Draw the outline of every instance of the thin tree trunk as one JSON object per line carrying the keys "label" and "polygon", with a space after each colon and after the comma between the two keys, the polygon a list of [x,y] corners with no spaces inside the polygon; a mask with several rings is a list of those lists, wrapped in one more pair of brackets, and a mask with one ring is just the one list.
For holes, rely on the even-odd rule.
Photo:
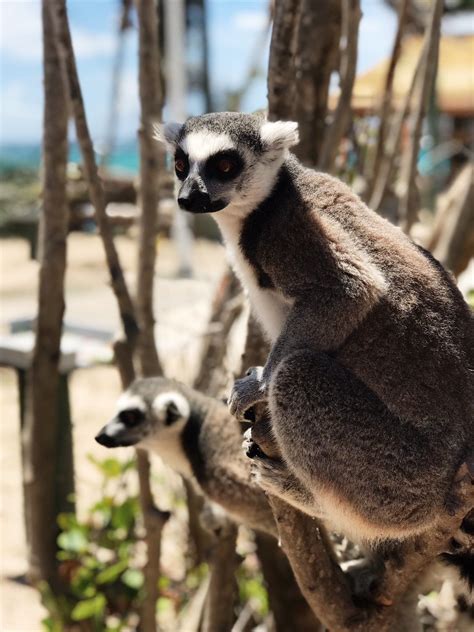
{"label": "thin tree trunk", "polygon": [[42,231],[42,258],[39,275],[38,310],[36,335],[29,381],[29,389],[23,438],[25,460],[24,485],[31,576],[33,580],[46,580],[55,592],[58,588],[57,563],[56,559],[57,515],[60,510],[56,496],[57,477],[65,474],[58,469],[60,447],[59,380],[60,347],[64,309],[64,282],[66,263],[66,242],[68,226],[68,210],[66,190],[66,169],[68,153],[67,133],[69,107],[54,35],[54,29],[47,0],[42,1],[44,84],[43,156],[44,163]]}
{"label": "thin tree trunk", "polygon": [[[142,375],[146,377],[161,375],[162,369],[157,350],[154,332],[155,321],[153,303],[160,182],[164,172],[164,156],[159,144],[153,139],[153,124],[161,120],[163,99],[161,83],[158,8],[155,0],[136,0],[139,32],[139,87],[141,114],[141,124],[139,132],[140,150],[140,192],[141,210],[136,301],[140,332],[138,339],[137,350]],[[158,583],[160,572],[161,535],[166,518],[155,506],[151,488],[150,477],[151,469],[149,456],[145,451],[137,450],[137,465],[140,487],[140,501],[146,530],[147,560],[145,571],[145,583],[146,597],[142,605],[141,624],[143,630],[153,632],[156,628],[156,605],[159,594]]]}
{"label": "thin tree trunk", "polygon": [[443,11],[443,0],[435,0],[433,7],[429,26],[425,36],[424,53],[424,66],[420,78],[419,92],[416,96],[417,106],[413,116],[413,122],[410,130],[408,151],[402,175],[402,180],[405,189],[400,202],[399,213],[403,230],[408,234],[417,218],[419,203],[419,197],[416,184],[417,166],[422,125],[430,97],[432,95],[435,83],[437,70],[441,19]]}
{"label": "thin tree trunk", "polygon": [[[76,126],[76,132],[83,158],[90,196],[94,206],[107,261],[113,289],[120,310],[126,341],[119,341],[115,346],[116,358],[124,389],[134,379],[133,354],[139,332],[133,306],[116,249],[107,215],[103,186],[99,178],[86,118],[81,90],[78,78],[65,4],[65,0],[55,0],[50,6],[55,19],[56,34],[63,57]],[[156,569],[159,564],[161,530],[168,517],[168,513],[158,511],[154,505],[149,480],[149,464],[147,455],[142,450],[137,450],[137,465],[140,487],[140,500],[146,532],[146,539],[148,559],[145,568],[145,588],[146,594],[141,615],[140,627],[145,632],[154,632],[156,628],[156,606],[157,588],[155,579],[157,574]]]}
{"label": "thin tree trunk", "polygon": [[141,212],[136,304],[140,330],[137,348],[141,371],[144,376],[151,376],[163,374],[159,359],[154,336],[153,286],[156,258],[156,242],[157,236],[160,181],[164,173],[164,155],[159,143],[153,138],[153,124],[161,120],[163,103],[160,69],[160,50],[158,38],[159,31],[157,6],[155,0],[136,0],[139,31],[139,86],[141,113],[141,124],[139,132],[140,150],[140,190]]}
{"label": "thin tree trunk", "polygon": [[379,125],[377,137],[377,141],[373,161],[371,161],[371,171],[366,198],[371,199],[373,192],[375,183],[377,180],[380,167],[385,151],[385,146],[387,129],[387,124],[390,117],[390,110],[392,102],[395,72],[401,51],[401,46],[406,23],[407,11],[409,0],[401,0],[399,5],[398,14],[398,25],[385,82],[382,100],[379,112]]}
{"label": "thin tree trunk", "polygon": [[416,85],[422,69],[424,58],[424,50],[422,49],[412,78],[409,90],[399,111],[394,115],[393,120],[386,143],[385,150],[369,202],[369,207],[376,211],[379,210],[384,199],[394,169],[400,143],[403,127],[410,110],[410,106]]}
{"label": "thin tree trunk", "polygon": [[[291,83],[295,83],[296,94],[294,116],[299,125],[300,141],[293,151],[301,161],[310,166],[318,165],[320,154],[325,132],[329,87],[331,74],[338,67],[338,53],[341,28],[341,7],[339,1],[329,0],[301,0],[301,7],[299,23],[297,28],[294,73],[290,83],[284,87],[289,92]],[[273,112],[273,104],[269,98],[269,110]]]}
{"label": "thin tree trunk", "polygon": [[294,69],[295,38],[301,4],[301,0],[278,0],[274,5],[274,12],[270,51],[268,75],[268,82],[269,120],[290,120],[294,115],[295,92]]}
{"label": "thin tree trunk", "polygon": [[341,51],[340,75],[341,81],[341,90],[336,110],[331,125],[327,131],[321,152],[320,163],[320,169],[327,171],[333,171],[334,165],[340,142],[347,129],[351,111],[351,100],[356,71],[358,55],[358,34],[361,12],[359,0],[342,0],[342,36],[340,41],[344,43],[344,47]]}
{"label": "thin tree trunk", "polygon": [[230,631],[235,618],[234,609],[237,592],[235,573],[240,561],[236,553],[237,526],[230,521],[226,521],[211,552],[210,565],[210,580],[202,628],[204,632],[225,632]]}

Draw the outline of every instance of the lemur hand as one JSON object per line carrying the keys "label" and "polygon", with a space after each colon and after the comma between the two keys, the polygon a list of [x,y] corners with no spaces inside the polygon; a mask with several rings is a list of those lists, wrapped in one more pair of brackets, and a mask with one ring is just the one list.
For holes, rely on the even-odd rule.
{"label": "lemur hand", "polygon": [[228,403],[231,414],[240,420],[244,420],[246,411],[250,409],[255,404],[259,402],[266,401],[267,397],[267,387],[263,379],[263,367],[253,367],[247,371],[246,376],[240,379],[235,380],[233,388]]}

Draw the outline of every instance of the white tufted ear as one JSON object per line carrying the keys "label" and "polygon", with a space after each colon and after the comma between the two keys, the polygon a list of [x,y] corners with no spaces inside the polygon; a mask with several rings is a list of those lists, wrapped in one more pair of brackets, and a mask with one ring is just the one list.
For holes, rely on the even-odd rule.
{"label": "white tufted ear", "polygon": [[261,139],[266,150],[282,150],[287,149],[295,145],[299,142],[298,123],[291,121],[283,121],[269,122],[267,121],[261,126],[260,131]]}
{"label": "white tufted ear", "polygon": [[176,391],[170,391],[159,394],[153,401],[153,410],[159,421],[165,425],[169,426],[180,420],[186,421],[189,417],[191,412],[190,406],[186,398],[180,393]]}
{"label": "white tufted ear", "polygon": [[182,131],[183,124],[175,122],[170,122],[165,124],[155,123],[153,127],[154,133],[154,138],[160,142],[164,143],[170,148],[174,148],[177,144],[180,132]]}

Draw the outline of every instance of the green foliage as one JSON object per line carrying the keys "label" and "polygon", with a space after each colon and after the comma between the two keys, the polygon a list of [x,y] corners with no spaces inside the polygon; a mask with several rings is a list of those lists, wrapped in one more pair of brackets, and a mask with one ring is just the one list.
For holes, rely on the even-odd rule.
{"label": "green foliage", "polygon": [[44,629],[50,632],[58,632],[73,626],[75,622],[84,622],[89,630],[119,632],[124,629],[130,629],[131,619],[137,616],[142,598],[143,572],[137,563],[137,520],[139,513],[139,505],[137,497],[129,495],[126,473],[135,466],[133,460],[124,463],[110,458],[100,461],[90,457],[91,462],[97,467],[102,476],[102,498],[93,504],[83,520],[71,513],[62,514],[57,518],[61,532],[58,538],[59,573],[64,585],[64,595],[56,596],[45,583],[40,587],[43,602],[50,615],[43,622]]}

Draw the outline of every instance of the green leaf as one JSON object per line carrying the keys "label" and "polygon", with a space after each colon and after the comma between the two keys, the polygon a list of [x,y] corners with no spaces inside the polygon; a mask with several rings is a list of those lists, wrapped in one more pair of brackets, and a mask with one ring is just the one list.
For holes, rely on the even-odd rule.
{"label": "green leaf", "polygon": [[127,586],[135,590],[139,590],[143,586],[144,580],[143,571],[136,569],[127,569],[123,574],[121,578],[122,582]]}
{"label": "green leaf", "polygon": [[101,461],[97,459],[91,455],[89,455],[88,458],[91,463],[93,463],[106,478],[116,478],[122,474],[122,466],[121,462],[116,459],[112,458],[108,458]]}
{"label": "green leaf", "polygon": [[106,604],[106,597],[100,593],[92,598],[78,602],[72,611],[71,616],[72,620],[79,621],[99,616],[103,614]]}
{"label": "green leaf", "polygon": [[85,551],[88,545],[88,541],[83,529],[79,528],[75,528],[64,532],[59,535],[57,541],[60,548],[67,551],[79,553]]}
{"label": "green leaf", "polygon": [[116,580],[123,572],[127,568],[128,564],[127,560],[123,560],[112,565],[108,567],[103,570],[97,575],[96,580],[97,584],[105,584],[110,583]]}
{"label": "green leaf", "polygon": [[163,597],[159,597],[157,601],[157,611],[160,615],[168,611],[173,608],[173,601],[169,598]]}

